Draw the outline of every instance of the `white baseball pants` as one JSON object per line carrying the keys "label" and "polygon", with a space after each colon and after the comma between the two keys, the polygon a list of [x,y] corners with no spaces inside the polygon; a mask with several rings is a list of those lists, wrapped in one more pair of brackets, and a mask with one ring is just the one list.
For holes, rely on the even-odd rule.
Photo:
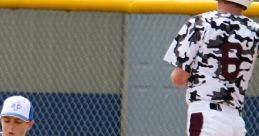
{"label": "white baseball pants", "polygon": [[188,110],[187,135],[190,136],[245,136],[246,131],[245,128],[245,123],[238,110],[223,104],[211,104],[210,102],[202,101],[198,101],[188,104]]}

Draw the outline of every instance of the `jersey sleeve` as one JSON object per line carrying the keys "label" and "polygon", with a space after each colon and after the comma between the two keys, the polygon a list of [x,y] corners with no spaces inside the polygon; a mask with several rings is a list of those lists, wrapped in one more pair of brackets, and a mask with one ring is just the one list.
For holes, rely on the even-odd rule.
{"label": "jersey sleeve", "polygon": [[173,40],[163,59],[165,61],[169,63],[169,64],[173,64],[174,66],[179,67],[186,71],[190,73],[191,71],[191,66],[197,54],[199,47],[199,42],[201,41],[202,37],[202,30],[204,30],[204,27],[200,24],[196,24],[197,19],[195,18],[191,18],[183,25],[175,39]]}

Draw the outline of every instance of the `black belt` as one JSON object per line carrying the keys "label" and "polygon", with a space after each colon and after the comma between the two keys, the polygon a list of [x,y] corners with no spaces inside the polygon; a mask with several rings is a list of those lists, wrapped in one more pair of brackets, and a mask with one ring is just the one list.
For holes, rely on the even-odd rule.
{"label": "black belt", "polygon": [[222,109],[220,105],[221,104],[210,103],[210,109],[217,110],[218,111],[222,111]]}
{"label": "black belt", "polygon": [[[221,104],[210,103],[210,109],[220,111],[222,111],[222,109],[220,105]],[[238,111],[240,116],[241,116],[241,114],[242,112],[238,110],[236,111]]]}

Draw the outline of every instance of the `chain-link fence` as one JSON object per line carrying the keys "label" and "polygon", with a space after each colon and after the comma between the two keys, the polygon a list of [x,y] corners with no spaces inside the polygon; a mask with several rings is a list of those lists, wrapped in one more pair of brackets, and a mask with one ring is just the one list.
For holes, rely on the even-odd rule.
{"label": "chain-link fence", "polygon": [[[169,78],[170,73],[173,68],[162,61],[164,54],[173,38],[189,16],[185,15],[159,14],[137,14],[90,12],[77,12],[30,10],[14,10],[2,9],[0,13],[0,75],[1,79],[0,86],[1,93],[0,97],[1,103],[7,96],[21,94],[31,99],[36,111],[35,119],[36,123],[28,135],[35,136],[131,136],[185,136],[186,118],[186,105],[184,99],[184,90],[180,90],[171,86]],[[259,129],[258,122],[259,118],[258,99],[258,65],[256,65],[251,85],[248,92],[244,117],[248,128],[248,136],[257,136]]]}

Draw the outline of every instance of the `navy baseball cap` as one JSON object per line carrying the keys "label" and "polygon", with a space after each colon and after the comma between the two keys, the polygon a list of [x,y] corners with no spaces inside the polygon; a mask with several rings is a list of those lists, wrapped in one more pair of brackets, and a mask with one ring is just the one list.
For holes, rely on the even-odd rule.
{"label": "navy baseball cap", "polygon": [[1,113],[1,117],[8,116],[10,116],[18,118],[23,120],[27,122],[29,122],[33,120],[33,118],[34,110],[32,105],[30,101],[26,98],[22,96],[13,96],[9,97],[4,101]]}

